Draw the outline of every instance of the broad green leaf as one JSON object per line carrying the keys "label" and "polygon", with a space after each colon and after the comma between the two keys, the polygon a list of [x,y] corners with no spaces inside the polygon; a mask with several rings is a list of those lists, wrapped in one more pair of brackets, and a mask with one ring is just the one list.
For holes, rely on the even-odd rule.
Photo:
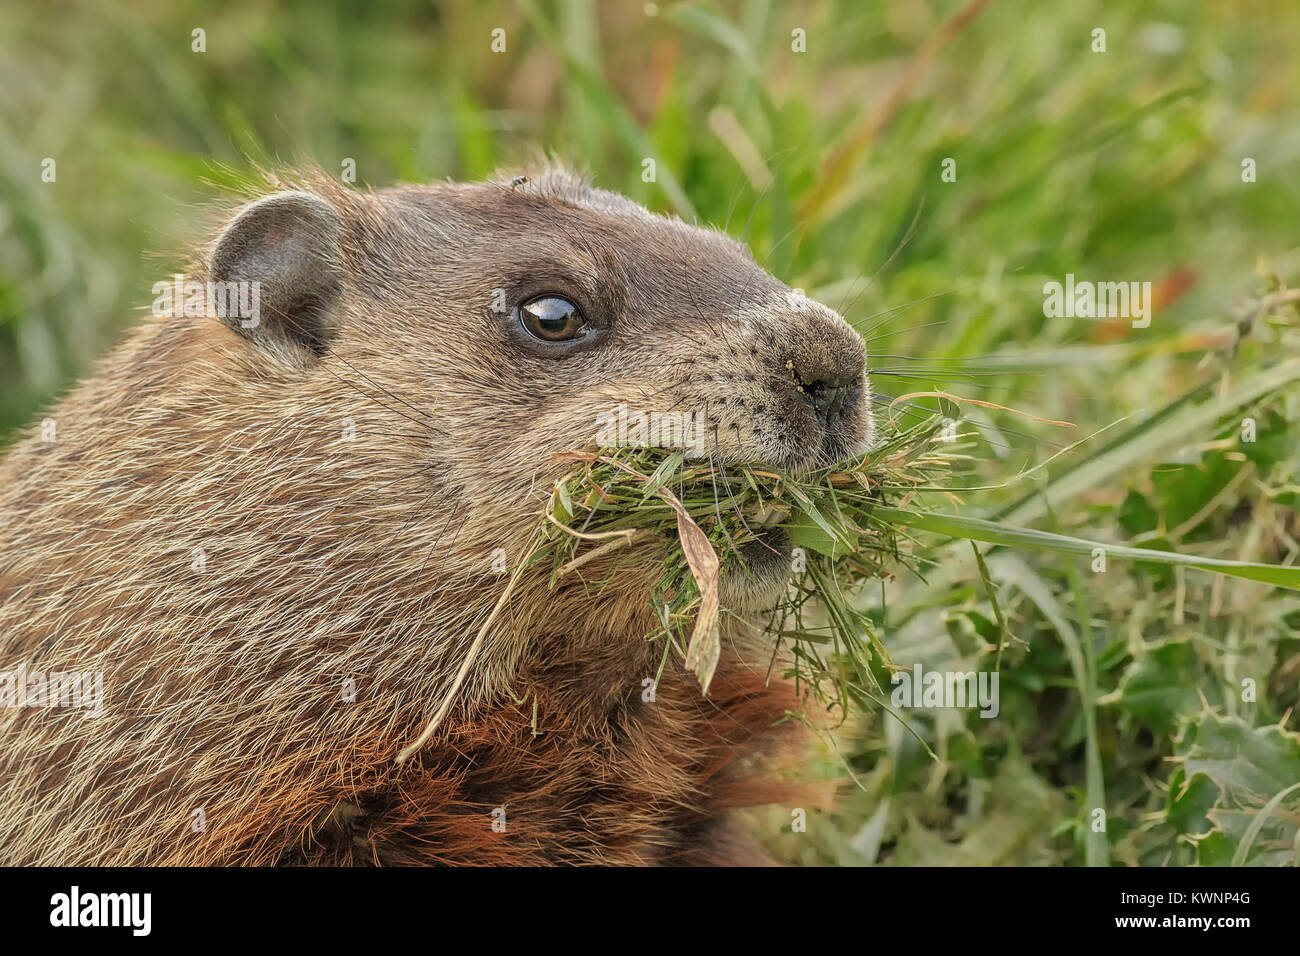
{"label": "broad green leaf", "polygon": [[1205,712],[1187,728],[1182,742],[1185,779],[1193,785],[1200,776],[1209,779],[1218,789],[1218,798],[1206,814],[1214,829],[1209,833],[1195,838],[1201,863],[1243,865],[1297,864],[1297,811],[1300,807],[1300,736],[1274,726],[1252,727],[1241,719]]}

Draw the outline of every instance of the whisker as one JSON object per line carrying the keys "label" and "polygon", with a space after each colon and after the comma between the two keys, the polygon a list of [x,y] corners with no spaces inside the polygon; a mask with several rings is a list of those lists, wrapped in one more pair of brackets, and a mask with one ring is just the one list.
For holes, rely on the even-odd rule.
{"label": "whisker", "polygon": [[[863,287],[844,308],[835,310],[841,314],[851,309],[860,297],[871,285],[880,273],[887,269],[914,237],[921,213],[925,204],[925,197],[922,196],[911,221],[904,235],[884,263],[880,266]],[[851,292],[858,280],[856,278],[848,291]]]}
{"label": "whisker", "polygon": [[405,405],[413,411],[432,421],[437,421],[432,415],[393,393],[383,386],[375,382],[340,355],[336,355],[337,360],[345,364],[369,383],[393,399]]}

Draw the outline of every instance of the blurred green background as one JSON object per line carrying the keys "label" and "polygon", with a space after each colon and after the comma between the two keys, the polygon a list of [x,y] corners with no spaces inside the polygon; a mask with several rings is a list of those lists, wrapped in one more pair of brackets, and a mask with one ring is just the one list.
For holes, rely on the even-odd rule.
{"label": "blurred green background", "polygon": [[[972,462],[964,481],[1001,486],[962,495],[968,510],[1086,536],[1246,560],[1293,563],[1297,558],[1297,309],[1286,283],[1300,284],[1300,7],[1287,2],[959,2],[955,0],[688,3],[504,2],[50,2],[0,7],[0,443],[87,367],[149,306],[151,284],[178,268],[205,203],[282,162],[311,162],[336,175],[354,160],[358,186],[485,176],[545,151],[591,171],[598,185],[745,237],[775,276],[842,310],[868,337],[878,391],[891,395],[939,389],[1077,425],[1070,432],[984,406],[961,407]],[[755,815],[781,856],[804,863],[1225,863],[1296,863],[1296,812],[1247,832],[1263,802],[1300,779],[1294,709],[1300,677],[1300,602],[1294,594],[1197,573],[1017,557],[994,549],[988,558],[1015,643],[1006,653],[1000,718],[983,721],[969,711],[917,711],[908,720],[938,755],[934,759],[892,718],[873,713],[842,726],[818,773],[837,784],[804,833],[791,832],[788,807]],[[998,632],[969,552],[937,545],[929,585],[903,576],[870,597],[895,662],[966,670],[986,660]],[[1043,284],[1069,274],[1099,281],[1151,281],[1156,299],[1152,326],[1043,316]],[[1107,433],[1018,481],[1021,471],[1106,425]],[[642,181],[643,159],[656,160],[657,181]],[[1256,441],[1241,441],[1244,417],[1256,422]],[[955,182],[940,178],[945,158],[955,160]],[[55,160],[56,181],[42,181],[45,159]]]}

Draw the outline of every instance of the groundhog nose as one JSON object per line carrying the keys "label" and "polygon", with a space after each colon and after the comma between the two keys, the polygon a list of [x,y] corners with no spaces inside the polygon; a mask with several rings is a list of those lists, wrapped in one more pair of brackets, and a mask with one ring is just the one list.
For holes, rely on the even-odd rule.
{"label": "groundhog nose", "polygon": [[803,391],[811,400],[818,414],[827,418],[840,412],[845,404],[845,400],[852,384],[851,380],[844,378],[814,378],[809,382],[803,373],[799,373],[800,384]]}
{"label": "groundhog nose", "polygon": [[808,400],[819,418],[827,422],[836,417],[852,411],[861,400],[865,357],[864,348],[856,335],[845,335],[830,342],[820,341],[798,354],[791,355],[787,366],[793,377],[797,388]]}

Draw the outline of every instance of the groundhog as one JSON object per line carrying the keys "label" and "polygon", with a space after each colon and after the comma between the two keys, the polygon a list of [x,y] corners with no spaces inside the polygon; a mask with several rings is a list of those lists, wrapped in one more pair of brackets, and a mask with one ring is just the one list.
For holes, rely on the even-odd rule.
{"label": "groundhog", "polygon": [[[789,540],[777,531],[746,549],[748,568],[723,580],[724,653],[707,696],[674,657],[655,685],[662,654],[648,597],[669,544],[654,540],[608,558],[614,581],[599,589],[600,561],[550,587],[548,566],[519,570],[524,547],[570,451],[594,448],[598,417],[614,408],[703,414],[712,458],[800,471],[862,451],[873,437],[863,341],[839,315],[779,283],[727,234],[659,215],[553,166],[493,182],[355,190],[316,174],[281,176],[198,245],[185,282],[160,282],[153,314],[7,452],[0,467],[0,832],[0,862],[8,864],[681,864],[765,862],[759,842],[734,825],[734,808],[791,799],[764,761],[801,746],[795,692],[770,669],[755,626],[788,586]],[[409,760],[395,759],[431,720],[512,575],[519,579],[472,661],[445,720]],[[103,692],[68,701],[68,674]],[[214,305],[212,289],[238,290]]]}

